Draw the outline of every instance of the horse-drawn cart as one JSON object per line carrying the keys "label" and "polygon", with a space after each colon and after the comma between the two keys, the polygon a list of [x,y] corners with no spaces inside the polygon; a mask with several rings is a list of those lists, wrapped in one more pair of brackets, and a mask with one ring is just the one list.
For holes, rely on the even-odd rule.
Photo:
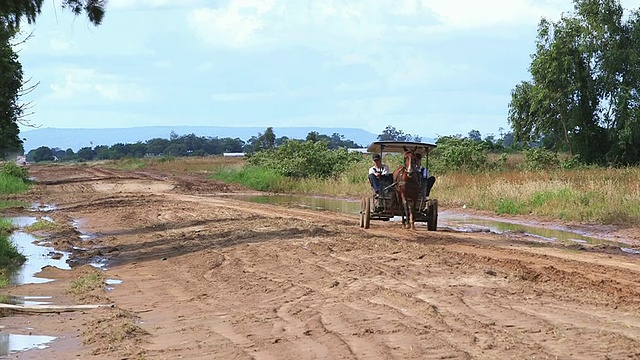
{"label": "horse-drawn cart", "polygon": [[[416,142],[384,141],[375,141],[368,148],[369,154],[378,154],[382,157],[386,154],[403,153],[405,157],[405,163],[393,171],[393,179],[381,177],[379,181],[381,190],[377,195],[373,190],[371,196],[367,196],[362,199],[360,215],[360,227],[369,228],[371,220],[378,220],[387,221],[397,216],[402,216],[403,224],[405,216],[412,219],[409,224],[413,228],[413,222],[426,222],[428,230],[437,230],[438,204],[437,199],[429,199],[429,191],[425,185],[425,180],[419,170],[421,164],[415,162],[415,155],[418,154],[424,158],[426,162],[425,166],[428,170],[428,157],[430,152],[437,147],[433,144]],[[409,191],[408,185],[418,186],[420,190],[415,192]],[[402,200],[406,195],[406,201]],[[410,161],[412,156],[414,160]]]}

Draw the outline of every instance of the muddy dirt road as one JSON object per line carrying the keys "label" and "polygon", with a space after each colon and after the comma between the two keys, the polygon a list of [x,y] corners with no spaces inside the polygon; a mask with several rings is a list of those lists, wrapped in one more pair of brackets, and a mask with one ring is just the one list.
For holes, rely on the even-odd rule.
{"label": "muddy dirt road", "polygon": [[[51,295],[58,304],[113,303],[115,308],[71,313],[36,315],[11,315],[2,319],[3,331],[28,332],[59,337],[46,349],[11,354],[10,358],[65,359],[77,358],[222,359],[606,359],[640,358],[640,257],[616,253],[579,250],[532,243],[488,233],[473,234],[400,230],[397,223],[373,222],[370,230],[359,229],[357,217],[337,214],[238,202],[219,195],[240,189],[201,179],[140,172],[127,172],[87,166],[34,166],[29,171],[38,181],[28,200],[57,206],[55,211],[46,213],[62,226],[50,236],[58,248],[74,252],[74,270],[44,269],[47,276],[58,279],[48,284],[17,286],[0,291],[5,295]],[[109,258],[106,277],[123,280],[110,291],[97,291],[79,298],[66,291],[71,280],[90,270],[81,264],[97,259]],[[71,224],[94,238],[81,239]]]}

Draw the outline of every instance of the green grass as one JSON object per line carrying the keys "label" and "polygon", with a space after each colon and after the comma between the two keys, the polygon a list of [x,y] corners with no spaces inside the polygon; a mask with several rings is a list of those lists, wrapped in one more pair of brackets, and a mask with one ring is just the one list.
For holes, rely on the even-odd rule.
{"label": "green grass", "polygon": [[105,278],[103,274],[99,271],[95,270],[90,273],[80,277],[76,280],[72,281],[70,290],[73,294],[80,295],[86,294],[96,289],[99,289],[103,287]]}
{"label": "green grass", "polygon": [[29,186],[23,179],[3,173],[0,173],[0,194],[13,194],[26,192],[28,190]]}
{"label": "green grass", "polygon": [[0,210],[12,208],[24,208],[28,207],[28,203],[21,201],[8,200],[4,201],[0,200]]}
{"label": "green grass", "polygon": [[0,268],[4,269],[3,273],[8,272],[8,269],[16,267],[22,264],[26,259],[17,249],[16,245],[10,240],[10,233],[14,226],[8,219],[0,219]]}
{"label": "green grass", "polygon": [[26,227],[25,228],[26,231],[30,231],[34,232],[41,231],[48,231],[56,229],[58,225],[55,222],[43,219],[39,219],[34,223],[33,224]]}
{"label": "green grass", "polygon": [[252,166],[247,166],[243,167],[232,167],[219,169],[208,177],[226,182],[241,184],[249,188],[261,191],[276,192],[288,192],[289,186],[293,181],[279,174],[275,170]]}

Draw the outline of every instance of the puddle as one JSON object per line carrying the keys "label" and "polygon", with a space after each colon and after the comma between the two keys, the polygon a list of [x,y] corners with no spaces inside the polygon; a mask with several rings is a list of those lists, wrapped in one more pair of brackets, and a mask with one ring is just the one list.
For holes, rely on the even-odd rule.
{"label": "puddle", "polygon": [[15,305],[35,306],[42,305],[49,305],[52,303],[49,301],[41,301],[44,300],[49,300],[53,298],[50,296],[14,296],[8,295],[10,296],[0,296],[0,303]]}
{"label": "puddle", "polygon": [[14,353],[35,349],[44,349],[48,347],[48,344],[55,340],[57,337],[47,336],[29,335],[7,334],[0,334],[0,356],[7,356]]}
{"label": "puddle", "polygon": [[54,205],[50,205],[38,203],[32,203],[29,209],[29,211],[48,212],[50,212],[55,210],[58,208]]}
{"label": "puddle", "polygon": [[[118,279],[106,279],[105,282],[106,285],[117,285],[122,284],[123,281]],[[115,287],[111,286],[106,286],[106,291],[113,291]]]}
{"label": "puddle", "polygon": [[13,217],[9,219],[14,226],[22,228],[30,226],[37,222],[37,218],[36,217],[28,216],[23,216],[19,217]]}
{"label": "puddle", "polygon": [[[587,236],[573,231],[561,229],[552,229],[490,219],[476,218],[463,215],[451,214],[441,210],[438,215],[438,223],[439,227],[461,232],[492,232],[500,234],[512,232],[525,234],[543,241],[571,244],[583,244],[616,246],[626,253],[640,255],[640,249],[631,248],[629,244],[605,240]],[[320,197],[310,197],[294,195],[262,195],[258,196],[246,195],[230,197],[244,201],[293,207],[297,207],[359,215],[361,205],[359,201]]]}
{"label": "puddle", "polygon": [[96,234],[90,233],[81,229],[82,224],[83,226],[83,221],[81,220],[72,220],[72,225],[80,235],[79,236],[80,240],[87,241],[96,238],[97,236]]}
{"label": "puddle", "polygon": [[[28,233],[21,231],[15,231],[10,235],[10,240],[15,244],[17,248],[27,259],[25,263],[15,271],[10,274],[9,279],[10,283],[16,285],[46,283],[54,280],[50,279],[37,277],[34,275],[39,272],[46,266],[53,266],[62,269],[71,269],[67,262],[69,258],[69,253],[57,251],[51,247],[46,246],[47,243],[36,237]],[[14,217],[9,219],[13,224],[21,228],[34,224],[38,219],[37,217]],[[48,217],[41,218],[48,221],[54,221]]]}

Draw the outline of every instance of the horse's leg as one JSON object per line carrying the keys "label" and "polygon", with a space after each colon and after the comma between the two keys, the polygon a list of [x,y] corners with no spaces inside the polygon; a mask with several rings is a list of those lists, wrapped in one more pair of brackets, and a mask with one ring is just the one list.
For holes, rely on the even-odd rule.
{"label": "horse's leg", "polygon": [[[408,199],[404,196],[403,197],[403,227],[409,229],[410,229],[410,211]],[[406,226],[405,224],[404,217],[406,217]]]}
{"label": "horse's leg", "polygon": [[414,218],[413,217],[413,208],[415,205],[416,201],[414,198],[411,202],[411,208],[408,210],[411,211],[411,229],[415,230],[416,228],[416,222]]}

